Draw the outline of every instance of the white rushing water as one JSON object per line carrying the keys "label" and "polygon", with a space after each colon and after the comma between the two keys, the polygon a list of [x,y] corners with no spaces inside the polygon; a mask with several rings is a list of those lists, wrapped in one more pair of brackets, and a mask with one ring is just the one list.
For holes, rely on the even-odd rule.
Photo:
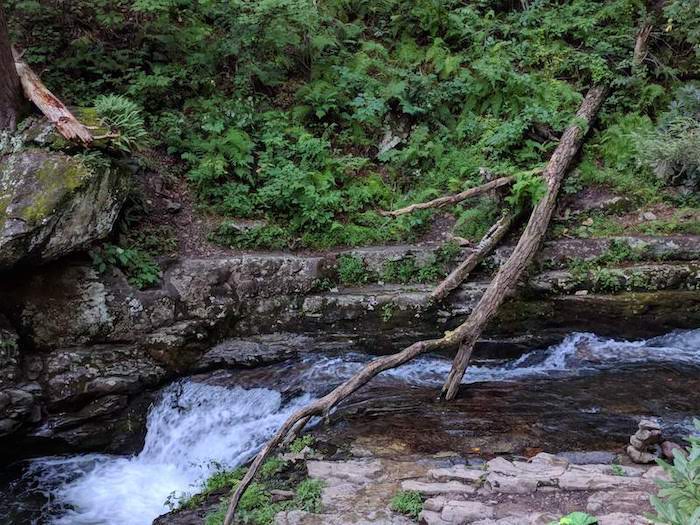
{"label": "white rushing water", "polygon": [[308,396],[302,396],[283,407],[279,392],[262,388],[249,389],[217,387],[185,380],[166,388],[160,400],[149,412],[144,449],[137,456],[125,457],[93,454],[64,458],[43,458],[32,462],[29,474],[37,477],[39,483],[49,487],[58,485],[50,495],[65,511],[52,522],[62,525],[102,524],[117,525],[149,525],[153,519],[169,510],[166,501],[172,493],[176,497],[194,493],[204,480],[218,468],[239,466],[254,453],[294,409],[308,402]]}
{"label": "white rushing water", "polygon": [[[32,462],[27,473],[50,497],[54,525],[148,525],[157,516],[169,510],[166,501],[171,494],[176,497],[193,493],[210,474],[220,467],[230,468],[240,465],[253,455],[291,412],[311,399],[312,394],[304,394],[284,404],[280,393],[266,388],[228,388],[184,380],[165,388],[160,399],[149,411],[144,450],[133,457],[90,454],[68,457],[41,458]],[[470,367],[464,382],[508,381],[530,378],[560,378],[628,364],[655,363],[700,364],[700,330],[674,333],[645,341],[629,342],[599,338],[591,334],[572,334],[560,344],[545,350],[528,353],[517,360]],[[337,357],[309,354],[294,364],[298,383],[318,392],[348,377],[371,358],[358,354]],[[440,385],[450,367],[450,361],[433,357],[423,357],[397,369],[383,373],[379,380],[424,385]],[[270,384],[284,383],[286,371],[270,376]]]}

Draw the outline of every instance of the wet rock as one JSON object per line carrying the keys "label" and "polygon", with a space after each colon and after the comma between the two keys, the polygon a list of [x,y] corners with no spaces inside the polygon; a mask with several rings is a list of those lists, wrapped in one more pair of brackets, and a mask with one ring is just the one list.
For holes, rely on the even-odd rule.
{"label": "wet rock", "polygon": [[613,507],[620,512],[625,512],[634,513],[648,504],[649,496],[648,492],[630,491],[598,491],[589,496],[586,505],[586,512],[595,515],[608,508]]}
{"label": "wet rock", "polygon": [[151,359],[140,352],[135,346],[121,345],[97,345],[89,348],[60,349],[47,356],[45,364],[47,379],[45,392],[49,406],[58,406],[78,402],[82,399],[89,399],[114,394],[135,393],[149,386],[157,385],[166,375],[166,371]]}
{"label": "wet rock", "polygon": [[203,370],[228,367],[252,367],[279,362],[297,355],[298,345],[293,343],[295,338],[291,337],[291,341],[272,342],[268,344],[252,340],[236,339],[228,339],[218,344],[199,358],[195,366],[195,370]]}
{"label": "wet rock", "polygon": [[565,452],[559,453],[556,455],[568,461],[569,463],[578,465],[595,463],[596,464],[611,464],[615,463],[617,459],[617,455],[611,452],[597,451],[592,451],[588,452]]}
{"label": "wet rock", "polygon": [[668,441],[664,441],[661,445],[662,455],[668,460],[673,461],[675,458],[676,451],[682,455],[682,456],[687,457],[687,453],[684,447],[674,442]]}
{"label": "wet rock", "polygon": [[476,492],[475,487],[455,481],[440,483],[425,482],[413,480],[408,480],[401,483],[402,490],[411,491],[416,491],[429,496],[435,495],[452,494],[472,494]]}
{"label": "wet rock", "polygon": [[8,269],[22,262],[42,263],[85,248],[95,240],[103,238],[110,232],[126,197],[128,176],[124,171],[117,169],[97,170],[89,168],[77,157],[72,157],[60,152],[34,148],[25,148],[3,157],[0,170],[0,269]]}

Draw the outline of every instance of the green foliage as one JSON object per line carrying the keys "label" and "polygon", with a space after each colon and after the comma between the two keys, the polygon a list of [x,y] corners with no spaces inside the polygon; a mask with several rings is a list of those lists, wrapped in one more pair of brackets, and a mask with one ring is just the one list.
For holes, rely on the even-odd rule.
{"label": "green foliage", "polygon": [[472,241],[476,241],[480,240],[497,220],[499,212],[498,208],[492,199],[485,198],[480,200],[476,206],[469,207],[460,212],[454,230],[456,235],[460,236]]}
{"label": "green foliage", "polygon": [[304,435],[296,438],[289,446],[290,451],[297,454],[302,452],[307,447],[312,449],[315,443],[315,438],[309,434]]}
{"label": "green foliage", "polygon": [[654,173],[666,183],[687,185],[691,189],[700,189],[700,85],[688,84],[679,89],[676,98],[671,104],[669,110],[660,116],[658,127],[643,140],[640,153],[641,158],[653,169]]}
{"label": "green foliage", "polygon": [[111,144],[126,152],[133,152],[147,145],[147,134],[143,117],[138,105],[121,95],[108,95],[95,98],[94,107],[99,117],[115,136],[110,140]]}
{"label": "green foliage", "polygon": [[617,464],[613,464],[611,467],[611,471],[613,475],[618,476],[625,476],[626,474],[624,470],[621,466]]}
{"label": "green foliage", "polygon": [[94,250],[90,253],[93,264],[100,273],[104,272],[110,267],[117,267],[123,271],[131,285],[141,289],[156,285],[159,281],[161,276],[161,271],[159,266],[148,253],[136,248],[125,248],[111,244],[104,244],[102,247]]}
{"label": "green foliage", "polygon": [[[566,188],[572,192],[592,184],[606,184],[648,203],[659,198],[662,184],[651,172],[662,164],[670,168],[672,181],[693,169],[696,134],[685,119],[657,125],[651,120],[662,112],[670,90],[698,70],[698,7],[691,0],[674,0],[664,4],[665,37],[652,39],[654,62],[647,70],[631,66],[631,47],[640,19],[650,15],[640,0],[529,1],[527,9],[492,2],[327,0],[205,1],[168,0],[43,2],[12,0],[6,4],[14,40],[51,89],[73,104],[89,105],[96,99],[103,119],[117,135],[118,146],[129,151],[144,145],[145,129],[155,145],[182,162],[201,209],[232,219],[257,219],[268,225],[240,232],[226,219],[211,237],[217,243],[246,249],[299,247],[322,248],[412,240],[427,228],[433,211],[428,210],[391,220],[376,212],[482,184],[481,168],[519,176],[509,203],[515,208],[532,205],[542,194],[542,185],[532,168],[543,164],[556,146],[556,136],[572,122],[583,91],[592,84],[610,81],[616,88],[601,116],[603,133],[594,127],[577,176],[570,177]],[[458,226],[465,237],[478,238],[494,217],[484,204],[478,213],[461,210]],[[397,138],[392,147],[378,148],[386,134]],[[643,140],[654,140],[643,152],[637,147]]]}
{"label": "green foliage", "polygon": [[537,174],[537,170],[522,172],[516,174],[516,179],[512,187],[510,196],[506,197],[506,202],[516,211],[535,206],[546,193],[546,185],[542,177]]}
{"label": "green foliage", "polygon": [[550,523],[550,525],[596,525],[598,522],[597,518],[588,514],[581,512],[573,512],[559,519],[559,521]]}
{"label": "green foliage", "polygon": [[253,249],[263,248],[276,249],[282,249],[288,246],[289,240],[287,231],[280,227],[275,225],[256,226],[251,228],[240,228],[237,224],[225,221],[213,232],[209,235],[209,240],[218,244],[232,248]]}
{"label": "green foliage", "polygon": [[423,508],[423,500],[421,494],[416,491],[400,491],[391,499],[390,506],[393,511],[401,513],[411,517],[417,519]]}
{"label": "green foliage", "polygon": [[260,477],[263,479],[267,479],[271,478],[282,471],[286,464],[282,459],[278,458],[271,458],[266,461],[260,468]]}
{"label": "green foliage", "polygon": [[[652,496],[651,501],[658,515],[653,518],[654,522],[669,525],[700,525],[700,437],[692,436],[688,439],[690,446],[686,456],[678,451],[674,451],[674,460],[672,465],[658,459],[659,464],[670,477],[671,481],[656,481],[660,487],[659,496]],[[694,424],[697,430],[700,431],[700,420],[695,420]]]}
{"label": "green foliage", "polygon": [[359,256],[347,255],[345,254],[338,257],[338,264],[337,269],[340,282],[345,285],[353,285],[364,284],[370,281],[371,276],[365,265],[364,261]]}
{"label": "green foliage", "polygon": [[306,479],[297,486],[294,502],[295,507],[308,512],[318,513],[322,510],[321,498],[322,490],[324,485],[322,480]]}

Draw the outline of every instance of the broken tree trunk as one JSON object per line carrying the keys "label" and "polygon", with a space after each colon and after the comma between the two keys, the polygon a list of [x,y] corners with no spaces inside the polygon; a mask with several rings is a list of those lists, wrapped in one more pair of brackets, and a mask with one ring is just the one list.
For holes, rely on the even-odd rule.
{"label": "broken tree trunk", "polygon": [[633,58],[634,63],[638,65],[642,63],[647,56],[648,40],[651,34],[653,27],[651,23],[646,23],[641,27],[637,33],[635,43]]}
{"label": "broken tree trunk", "polygon": [[413,204],[406,207],[391,211],[384,211],[380,212],[382,215],[396,217],[410,213],[416,210],[432,208],[439,208],[455,204],[472,197],[477,196],[506,185],[510,184],[514,181],[514,177],[501,177],[477,187],[469,189],[459,193],[434,199],[423,203]]}
{"label": "broken tree trunk", "polygon": [[0,130],[14,130],[23,112],[25,103],[19,78],[15,69],[15,65],[2,3],[0,1]]}
{"label": "broken tree trunk", "polygon": [[[527,267],[532,261],[544,237],[556,204],[557,195],[564,176],[571,162],[579,150],[587,128],[591,123],[605,98],[607,90],[605,87],[594,87],[589,90],[577,114],[580,123],[574,124],[565,131],[555,151],[549,161],[543,173],[547,186],[546,193],[533,210],[527,225],[512,254],[501,267],[467,320],[467,328],[451,370],[442,390],[441,396],[449,400],[456,396],[463,376],[468,365],[475,342],[490,320],[494,317],[507,294],[511,292]],[[582,122],[586,129],[581,128]]]}
{"label": "broken tree trunk", "polygon": [[491,253],[510,228],[514,218],[513,213],[507,212],[491,227],[478,244],[474,252],[470,255],[443,280],[431,294],[430,299],[431,303],[437,303],[441,301],[464,281],[475,267],[490,253]]}
{"label": "broken tree trunk", "polygon": [[14,65],[26,97],[36,105],[39,109],[56,128],[63,137],[69,140],[79,139],[85,146],[93,141],[92,135],[88,128],[78,121],[75,117],[57,97],[51,93],[26,63],[14,52]]}

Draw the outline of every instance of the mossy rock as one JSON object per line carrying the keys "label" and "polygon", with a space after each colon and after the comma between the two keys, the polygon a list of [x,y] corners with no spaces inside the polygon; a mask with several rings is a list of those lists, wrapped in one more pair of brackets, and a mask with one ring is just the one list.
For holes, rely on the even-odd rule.
{"label": "mossy rock", "polygon": [[96,170],[89,168],[79,155],[73,156],[43,148],[25,147],[3,156],[0,165],[0,269],[5,269],[22,262],[43,262],[83,248],[109,233],[126,198],[128,177],[122,170],[113,167]]}

